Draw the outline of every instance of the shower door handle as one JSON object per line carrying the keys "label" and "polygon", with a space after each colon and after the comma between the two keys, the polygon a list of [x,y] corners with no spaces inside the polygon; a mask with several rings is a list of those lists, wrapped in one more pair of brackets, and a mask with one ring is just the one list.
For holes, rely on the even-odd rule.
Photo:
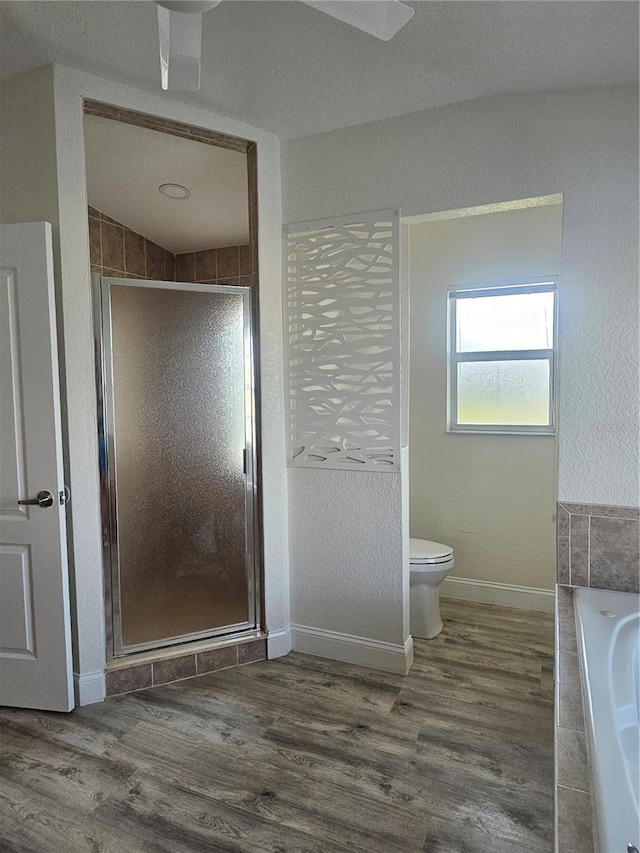
{"label": "shower door handle", "polygon": [[52,493],[46,490],[41,490],[35,498],[21,500],[17,501],[19,505],[36,505],[42,508],[51,507],[55,501]]}

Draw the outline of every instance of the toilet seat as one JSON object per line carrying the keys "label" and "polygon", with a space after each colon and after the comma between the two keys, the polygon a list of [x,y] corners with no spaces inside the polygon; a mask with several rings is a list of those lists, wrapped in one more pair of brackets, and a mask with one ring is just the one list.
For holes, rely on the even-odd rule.
{"label": "toilet seat", "polygon": [[410,623],[412,636],[421,639],[432,639],[444,629],[439,607],[439,589],[454,565],[453,549],[449,546],[428,540],[410,538]]}
{"label": "toilet seat", "polygon": [[434,541],[410,538],[410,564],[417,566],[438,566],[450,562],[453,554],[453,549],[449,546]]}

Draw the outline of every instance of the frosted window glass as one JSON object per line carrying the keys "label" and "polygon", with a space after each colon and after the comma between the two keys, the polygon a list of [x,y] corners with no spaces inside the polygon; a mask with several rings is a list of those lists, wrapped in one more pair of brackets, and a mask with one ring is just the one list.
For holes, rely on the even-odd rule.
{"label": "frosted window glass", "polygon": [[538,293],[456,299],[456,352],[478,352],[510,350],[552,349],[553,342],[554,292]]}
{"label": "frosted window glass", "polygon": [[245,442],[243,294],[212,293],[111,285],[111,309],[120,609],[123,647],[160,641],[248,621],[248,584],[246,560],[246,497],[243,460]]}
{"label": "frosted window glass", "polygon": [[550,366],[548,360],[514,361],[463,362],[458,364],[457,419],[459,424],[541,426],[548,425],[550,421],[549,400]]}

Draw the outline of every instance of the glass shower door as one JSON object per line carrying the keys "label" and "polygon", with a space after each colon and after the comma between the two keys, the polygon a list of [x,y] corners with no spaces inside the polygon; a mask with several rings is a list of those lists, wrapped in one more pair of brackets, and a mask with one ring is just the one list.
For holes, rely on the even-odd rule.
{"label": "glass shower door", "polygon": [[113,656],[257,627],[253,523],[253,385],[251,347],[250,298],[247,288],[102,278],[100,282],[103,378],[101,457],[107,558],[109,562]]}

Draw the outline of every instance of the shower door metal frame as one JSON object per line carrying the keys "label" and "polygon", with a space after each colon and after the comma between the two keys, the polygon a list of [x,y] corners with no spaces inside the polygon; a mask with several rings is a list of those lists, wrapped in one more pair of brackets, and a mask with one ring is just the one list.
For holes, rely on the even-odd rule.
{"label": "shower door metal frame", "polygon": [[[256,393],[254,358],[254,343],[251,288],[243,285],[233,286],[107,277],[95,272],[92,276],[94,303],[94,325],[98,406],[98,439],[102,452],[99,456],[100,489],[102,513],[103,561],[105,591],[106,647],[108,660],[121,659],[136,653],[152,651],[181,644],[222,637],[226,639],[258,635],[261,609],[257,512]],[[120,600],[117,488],[115,464],[115,422],[112,353],[110,287],[115,285],[179,291],[242,295],[243,303],[244,392],[245,454],[245,559],[248,593],[248,621],[151,642],[124,646],[122,642]]]}

